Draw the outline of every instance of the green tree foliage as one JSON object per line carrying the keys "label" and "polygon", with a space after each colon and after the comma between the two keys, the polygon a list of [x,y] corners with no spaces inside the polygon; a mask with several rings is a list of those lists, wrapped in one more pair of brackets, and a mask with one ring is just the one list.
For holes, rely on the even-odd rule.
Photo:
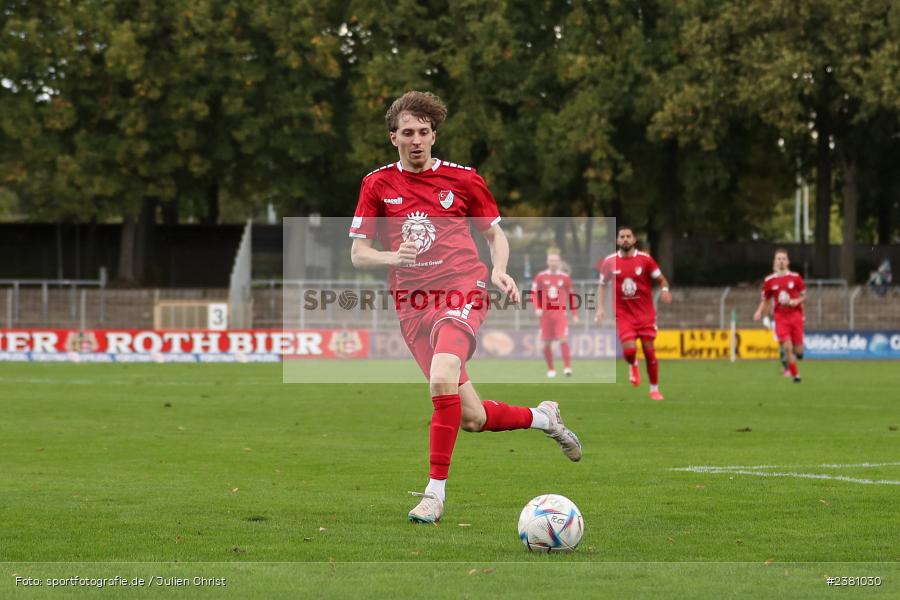
{"label": "green tree foliage", "polygon": [[[436,156],[479,167],[506,213],[615,216],[646,232],[667,273],[675,272],[675,239],[687,235],[738,241],[766,230],[776,205],[792,195],[797,175],[817,182],[817,273],[825,275],[832,193],[841,194],[844,244],[849,248],[855,237],[885,243],[897,232],[900,174],[896,168],[900,122],[900,6],[890,0],[691,0],[539,1],[414,0],[220,0],[109,2],[65,0],[51,4],[6,0],[0,2],[0,180],[10,211],[42,220],[124,221],[119,278],[141,281],[152,223],[188,219],[216,223],[223,200],[253,216],[271,202],[281,213],[346,215],[354,207],[360,176],[396,158],[382,119],[391,100],[408,89],[430,89],[447,101],[451,117],[438,134]],[[851,253],[845,253],[841,275],[853,278]],[[570,251],[589,252],[589,238]]]}

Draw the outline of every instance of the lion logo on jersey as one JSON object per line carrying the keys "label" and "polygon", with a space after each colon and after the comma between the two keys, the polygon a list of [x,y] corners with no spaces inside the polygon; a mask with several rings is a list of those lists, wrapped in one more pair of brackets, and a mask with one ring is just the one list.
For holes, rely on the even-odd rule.
{"label": "lion logo on jersey", "polygon": [[401,233],[403,241],[412,241],[416,243],[418,254],[424,253],[430,249],[436,238],[436,229],[429,219],[427,214],[422,212],[415,212],[409,215],[402,227]]}
{"label": "lion logo on jersey", "polygon": [[631,297],[635,295],[637,291],[637,286],[634,280],[630,278],[625,278],[622,283],[621,288],[624,296]]}

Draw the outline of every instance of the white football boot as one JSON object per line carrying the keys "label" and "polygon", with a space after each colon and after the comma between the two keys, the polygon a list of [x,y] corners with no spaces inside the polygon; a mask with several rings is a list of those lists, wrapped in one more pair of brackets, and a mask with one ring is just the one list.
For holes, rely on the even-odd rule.
{"label": "white football boot", "polygon": [[422,498],[418,505],[411,510],[408,514],[409,521],[416,523],[437,523],[442,517],[444,510],[443,502],[432,492],[421,493],[409,491],[410,495]]}
{"label": "white football boot", "polygon": [[571,460],[575,462],[579,461],[582,456],[582,451],[580,442],[576,434],[566,427],[561,418],[558,403],[551,401],[544,401],[539,404],[536,410],[541,412],[547,416],[550,424],[548,429],[545,432],[547,436],[555,440],[559,445],[564,454]]}

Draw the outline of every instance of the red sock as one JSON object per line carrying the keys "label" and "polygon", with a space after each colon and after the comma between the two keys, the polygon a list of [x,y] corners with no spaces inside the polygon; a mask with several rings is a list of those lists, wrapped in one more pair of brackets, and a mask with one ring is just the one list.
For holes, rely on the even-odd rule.
{"label": "red sock", "polygon": [[553,357],[552,347],[550,343],[544,344],[543,353],[549,370],[554,370]]}
{"label": "red sock", "polygon": [[655,351],[655,348],[645,348],[643,349],[646,360],[646,369],[648,374],[648,378],[651,385],[658,385],[658,381],[659,367]]}
{"label": "red sock", "polygon": [[637,349],[636,348],[623,348],[623,356],[626,362],[630,365],[634,365],[636,362]]}
{"label": "red sock", "polygon": [[502,431],[529,428],[533,420],[533,416],[530,409],[526,407],[508,405],[504,403],[491,400],[485,400],[482,403],[486,413],[486,421],[481,431]]}
{"label": "red sock", "polygon": [[569,343],[565,341],[561,343],[561,350],[564,366],[567,369],[571,367],[571,353]]}
{"label": "red sock", "polygon": [[447,479],[448,475],[451,457],[461,422],[461,409],[460,398],[458,394],[432,396],[434,408],[430,426],[430,478],[435,479]]}
{"label": "red sock", "polygon": [[788,365],[788,369],[793,377],[797,377],[798,375],[798,370],[796,362],[789,362]]}

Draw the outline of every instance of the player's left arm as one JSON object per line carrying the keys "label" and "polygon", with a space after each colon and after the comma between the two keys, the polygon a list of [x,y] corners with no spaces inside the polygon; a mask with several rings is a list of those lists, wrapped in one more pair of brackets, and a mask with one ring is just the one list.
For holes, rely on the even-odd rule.
{"label": "player's left arm", "polygon": [[661,294],[660,298],[664,303],[668,304],[672,302],[672,297],[670,292],[669,283],[665,277],[660,273],[655,279],[661,288]]}
{"label": "player's left arm", "polygon": [[799,296],[796,298],[790,299],[788,305],[794,307],[802,305],[805,301],[806,297],[806,293],[805,289],[799,292]]}
{"label": "player's left arm", "polygon": [[482,233],[488,244],[490,250],[492,263],[492,271],[491,280],[494,285],[509,297],[512,302],[518,303],[520,299],[519,291],[515,282],[507,272],[507,268],[510,251],[507,237],[498,224],[494,224]]}

